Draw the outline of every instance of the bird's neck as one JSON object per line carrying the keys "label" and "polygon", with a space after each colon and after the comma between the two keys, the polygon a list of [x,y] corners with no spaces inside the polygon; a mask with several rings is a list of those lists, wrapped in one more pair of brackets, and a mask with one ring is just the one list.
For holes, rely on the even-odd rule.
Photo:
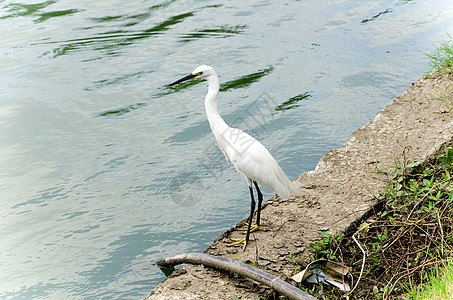
{"label": "bird's neck", "polygon": [[228,126],[220,115],[217,108],[217,101],[216,99],[219,92],[219,81],[217,76],[211,76],[207,78],[208,84],[208,92],[205,98],[205,108],[207,116],[211,129],[215,135],[218,134],[223,134],[227,130]]}

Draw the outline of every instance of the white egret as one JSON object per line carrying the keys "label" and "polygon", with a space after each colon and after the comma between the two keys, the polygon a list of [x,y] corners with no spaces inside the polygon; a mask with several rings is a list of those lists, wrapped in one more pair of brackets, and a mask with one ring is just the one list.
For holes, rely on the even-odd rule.
{"label": "white egret", "polygon": [[[231,239],[237,242],[228,245],[228,246],[243,244],[243,250],[249,241],[249,237],[250,233],[258,230],[263,230],[260,226],[260,214],[263,197],[258,185],[260,184],[269,188],[276,192],[280,197],[285,199],[297,194],[297,185],[289,180],[276,161],[265,147],[258,141],[240,129],[228,126],[218,112],[216,99],[219,92],[219,80],[215,70],[211,67],[204,65],[200,65],[190,74],[170,84],[170,86],[195,78],[202,78],[208,80],[208,91],[205,98],[205,108],[207,117],[212,131],[224,155],[245,178],[249,187],[251,202],[251,211],[248,219],[247,230],[245,239]],[[251,226],[255,205],[255,201],[253,191],[253,186],[255,186],[258,198],[258,208],[257,212],[256,225]]]}

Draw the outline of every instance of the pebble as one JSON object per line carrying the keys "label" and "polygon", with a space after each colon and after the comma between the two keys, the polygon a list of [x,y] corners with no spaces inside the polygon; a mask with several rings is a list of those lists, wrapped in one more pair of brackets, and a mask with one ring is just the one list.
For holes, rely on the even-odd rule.
{"label": "pebble", "polygon": [[304,243],[302,242],[295,242],[294,245],[296,247],[303,247],[304,245]]}

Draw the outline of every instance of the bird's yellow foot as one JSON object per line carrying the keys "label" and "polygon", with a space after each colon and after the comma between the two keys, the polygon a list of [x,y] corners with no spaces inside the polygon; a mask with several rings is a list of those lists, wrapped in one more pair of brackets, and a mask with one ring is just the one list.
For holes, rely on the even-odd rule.
{"label": "bird's yellow foot", "polygon": [[[265,231],[267,230],[263,228],[256,224],[252,225],[251,226],[250,233],[257,231]],[[246,228],[236,228],[236,230],[241,231],[245,231],[244,234],[245,234],[247,230],[247,226]],[[248,225],[248,223],[245,224]]]}
{"label": "bird's yellow foot", "polygon": [[[239,239],[231,238],[232,241],[234,241],[234,243],[228,244],[226,245],[229,247],[238,245],[243,244],[244,244],[243,249],[244,251],[247,245],[247,243],[246,239]],[[249,239],[249,241],[253,241],[256,239]]]}

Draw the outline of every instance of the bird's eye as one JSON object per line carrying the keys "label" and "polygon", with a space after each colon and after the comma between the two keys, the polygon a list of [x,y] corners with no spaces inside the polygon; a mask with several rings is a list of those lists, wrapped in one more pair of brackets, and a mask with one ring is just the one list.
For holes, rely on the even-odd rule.
{"label": "bird's eye", "polygon": [[202,72],[197,72],[199,73],[196,73],[193,75],[200,76],[204,73]]}

